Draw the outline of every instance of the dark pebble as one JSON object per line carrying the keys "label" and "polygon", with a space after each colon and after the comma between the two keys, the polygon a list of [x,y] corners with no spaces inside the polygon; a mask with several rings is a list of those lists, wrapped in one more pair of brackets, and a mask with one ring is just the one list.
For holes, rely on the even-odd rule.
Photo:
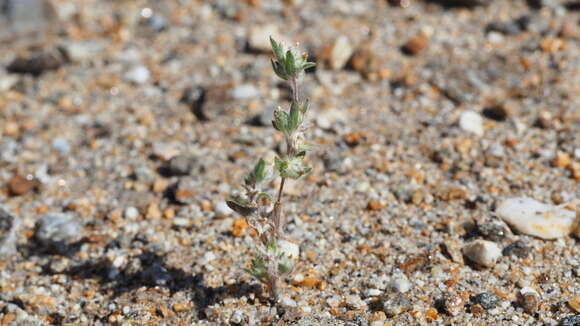
{"label": "dark pebble", "polygon": [[488,309],[492,309],[496,307],[499,302],[500,301],[498,296],[494,294],[488,293],[481,293],[472,297],[472,299],[476,304],[480,304],[483,308]]}
{"label": "dark pebble", "polygon": [[8,65],[7,70],[12,73],[25,74],[31,74],[37,76],[47,71],[54,70],[58,69],[63,63],[63,58],[59,54],[47,52],[40,52],[38,53],[33,53],[28,56],[24,57],[19,57],[15,59]]}
{"label": "dark pebble", "polygon": [[531,249],[527,241],[523,240],[517,240],[509,245],[503,249],[502,254],[505,256],[509,256],[514,255],[520,258],[524,258],[528,256],[530,254],[531,250]]}
{"label": "dark pebble", "polygon": [[571,316],[567,316],[561,319],[559,325],[562,326],[580,326],[580,315],[569,315]]}

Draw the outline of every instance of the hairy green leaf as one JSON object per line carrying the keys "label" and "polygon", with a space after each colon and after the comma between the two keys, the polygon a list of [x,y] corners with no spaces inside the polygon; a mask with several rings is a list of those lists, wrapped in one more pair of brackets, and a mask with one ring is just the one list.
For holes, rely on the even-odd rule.
{"label": "hairy green leaf", "polygon": [[261,280],[266,276],[267,272],[264,259],[259,256],[253,260],[252,263],[251,269],[245,269],[246,272],[251,275],[260,280]]}
{"label": "hairy green leaf", "polygon": [[296,72],[295,65],[295,59],[294,55],[291,50],[287,50],[286,55],[284,62],[284,66],[286,74],[291,75],[292,75]]}
{"label": "hairy green leaf", "polygon": [[248,200],[239,196],[230,196],[228,201],[227,199],[226,203],[230,208],[238,213],[243,216],[249,216],[253,214],[257,211],[257,208],[252,205]]}
{"label": "hairy green leaf", "polygon": [[302,64],[302,70],[306,70],[314,67],[317,65],[313,62],[304,62],[306,63]]}
{"label": "hairy green leaf", "polygon": [[281,79],[288,80],[289,78],[284,69],[283,65],[281,65],[279,61],[271,60],[272,65],[273,69],[277,76],[281,78]]}
{"label": "hairy green leaf", "polygon": [[301,122],[299,105],[296,101],[292,101],[289,115],[288,128],[289,132],[294,132],[299,126]]}
{"label": "hairy green leaf", "polygon": [[274,111],[274,118],[273,123],[275,128],[285,134],[289,134],[289,116],[287,112],[279,110]]}
{"label": "hairy green leaf", "polygon": [[282,45],[283,44],[276,42],[270,35],[270,41],[273,52],[277,60],[281,61],[283,60],[284,52]]}

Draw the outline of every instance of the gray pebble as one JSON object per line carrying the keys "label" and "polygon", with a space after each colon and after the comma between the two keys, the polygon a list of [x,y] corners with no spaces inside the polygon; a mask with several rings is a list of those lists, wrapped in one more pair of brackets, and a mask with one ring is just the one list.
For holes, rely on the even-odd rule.
{"label": "gray pebble", "polygon": [[483,308],[488,309],[492,309],[496,307],[499,302],[499,298],[496,294],[488,293],[484,292],[476,295],[473,297],[473,301],[478,304],[480,304]]}
{"label": "gray pebble", "polygon": [[199,173],[203,171],[203,167],[201,166],[199,161],[192,155],[188,155],[180,154],[170,159],[166,167],[167,171],[166,172],[171,176],[181,176]]}
{"label": "gray pebble", "polygon": [[393,293],[386,298],[383,303],[383,309],[385,313],[388,317],[392,317],[397,315],[409,309],[410,309],[411,305],[410,301],[402,294],[397,293]]}
{"label": "gray pebble", "polygon": [[16,233],[19,225],[18,220],[14,216],[9,213],[7,209],[0,207],[0,255],[9,255],[15,253],[16,241]]}
{"label": "gray pebble", "polygon": [[569,315],[571,316],[567,316],[561,319],[559,325],[562,326],[580,326],[580,315]]}
{"label": "gray pebble", "polygon": [[35,237],[40,243],[51,247],[51,249],[55,249],[61,253],[65,250],[67,245],[79,240],[83,229],[82,225],[78,222],[76,217],[67,214],[55,213],[50,213],[41,217],[37,224]]}

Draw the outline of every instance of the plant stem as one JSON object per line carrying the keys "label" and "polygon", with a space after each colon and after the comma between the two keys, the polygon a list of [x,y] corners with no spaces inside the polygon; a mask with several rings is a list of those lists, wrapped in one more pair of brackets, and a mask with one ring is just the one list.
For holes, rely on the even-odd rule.
{"label": "plant stem", "polygon": [[292,91],[292,97],[294,102],[298,103],[299,97],[297,82],[297,80],[296,76],[293,75],[291,78],[290,82]]}

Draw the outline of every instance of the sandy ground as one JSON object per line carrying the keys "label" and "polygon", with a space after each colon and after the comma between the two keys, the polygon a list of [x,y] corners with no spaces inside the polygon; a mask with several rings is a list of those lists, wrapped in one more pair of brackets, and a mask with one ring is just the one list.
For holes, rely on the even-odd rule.
{"label": "sandy ground", "polygon": [[[571,234],[549,241],[516,232],[495,215],[495,208],[504,198],[525,197],[580,213],[580,37],[578,1],[469,0],[445,1],[392,0],[328,1],[273,0],[157,1],[54,0],[50,9],[37,1],[3,1],[0,17],[0,279],[0,325],[424,325],[580,325],[580,241]],[[307,135],[316,148],[308,157],[313,173],[288,187],[285,237],[301,246],[300,263],[294,275],[283,283],[281,304],[272,307],[262,286],[243,271],[252,259],[253,239],[248,225],[225,207],[224,199],[235,190],[258,157],[272,158],[278,149],[279,136],[269,123],[274,107],[288,105],[289,90],[271,71],[267,37],[271,34],[303,48],[319,66],[303,79],[301,90],[312,102],[310,116],[314,125]],[[461,249],[477,240],[492,241],[503,253],[487,268],[464,257]],[[474,113],[466,125],[459,122],[468,110]]]}

